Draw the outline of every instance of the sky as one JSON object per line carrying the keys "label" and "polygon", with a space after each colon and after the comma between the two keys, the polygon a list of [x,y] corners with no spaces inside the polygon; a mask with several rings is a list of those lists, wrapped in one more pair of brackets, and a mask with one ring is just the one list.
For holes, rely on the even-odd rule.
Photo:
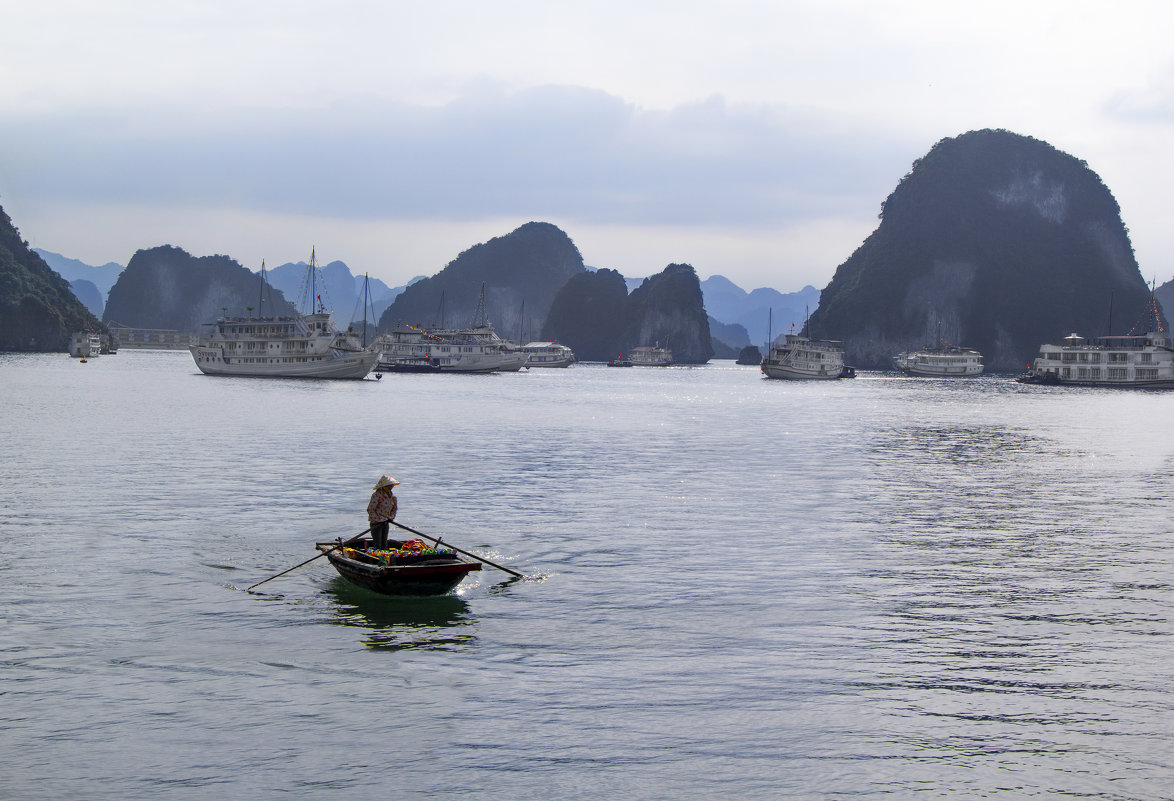
{"label": "sky", "polygon": [[642,278],[672,263],[691,263],[703,279],[721,273],[745,289],[822,287],[877,225],[881,203],[915,162],[940,140],[980,128],[1003,128],[1042,140],[1090,164],[1118,199],[1144,277],[1162,282],[1174,275],[1174,227],[1167,222],[1174,163],[1174,3],[1030,0],[967,2],[802,1],[616,2],[285,0],[122,0],[110,2],[0,0],[0,203],[30,245],[93,264],[126,263],[136,250],[170,243],[197,256],[227,254],[251,269],[318,256],[395,285],[437,272],[462,251],[533,220],[552,222],[571,236],[588,265]]}

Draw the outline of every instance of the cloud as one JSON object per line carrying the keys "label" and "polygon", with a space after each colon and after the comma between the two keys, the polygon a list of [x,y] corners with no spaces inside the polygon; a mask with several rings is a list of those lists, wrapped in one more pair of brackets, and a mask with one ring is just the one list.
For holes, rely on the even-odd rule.
{"label": "cloud", "polygon": [[598,224],[771,226],[827,216],[845,208],[876,207],[924,146],[875,130],[834,130],[811,111],[764,105],[729,105],[720,96],[666,110],[644,110],[600,90],[548,85],[511,93],[484,86],[442,106],[347,101],[314,111],[253,109],[210,115],[189,113],[180,105],[119,112],[79,111],[0,118],[8,156],[3,178],[25,193],[99,202],[235,205],[247,210],[341,218],[466,220],[514,215],[568,218]]}

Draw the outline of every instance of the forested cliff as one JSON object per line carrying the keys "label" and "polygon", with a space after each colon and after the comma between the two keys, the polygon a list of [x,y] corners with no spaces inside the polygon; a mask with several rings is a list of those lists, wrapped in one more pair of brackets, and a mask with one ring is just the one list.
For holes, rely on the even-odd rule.
{"label": "forested cliff", "polygon": [[485,288],[485,311],[500,334],[508,338],[531,338],[547,314],[554,296],[569,278],[585,271],[582,257],[572,240],[559,228],[549,223],[529,222],[510,233],[466,249],[434,276],[417,281],[406,288],[379,318],[379,331],[389,331],[402,323],[464,327],[472,323],[483,284]]}
{"label": "forested cliff", "polygon": [[225,314],[237,316],[257,315],[282,316],[294,314],[295,310],[279,290],[267,286],[262,296],[259,276],[226,255],[196,257],[179,248],[167,245],[136,252],[110,291],[103,319],[107,322],[137,328],[169,329],[195,334],[201,325]]}
{"label": "forested cliff", "polygon": [[674,263],[658,274],[648,278],[628,295],[623,277],[611,269],[577,276],[569,281],[555,298],[543,328],[543,338],[558,340],[572,348],[580,360],[591,361],[607,360],[641,345],[659,345],[671,349],[675,363],[703,364],[714,355],[698,277],[692,266]]}
{"label": "forested cliff", "polygon": [[0,207],[0,350],[35,351],[66,351],[71,333],[81,330],[106,331],[97,319],[75,296],[66,280],[51,269],[40,256],[33,252],[22,238],[6,212]]}
{"label": "forested cliff", "polygon": [[938,328],[946,342],[980,349],[990,369],[1018,370],[1038,352],[1038,346],[1075,331],[1085,335],[1106,334],[1110,298],[1117,308],[1113,333],[1125,333],[1148,308],[1148,295],[1115,199],[1099,177],[1083,162],[1038,140],[1001,130],[981,130],[942,140],[917,162],[883,204],[880,225],[836,271],[808,324],[811,335],[844,341],[848,362],[862,367],[888,367],[891,355],[907,348],[936,342]]}

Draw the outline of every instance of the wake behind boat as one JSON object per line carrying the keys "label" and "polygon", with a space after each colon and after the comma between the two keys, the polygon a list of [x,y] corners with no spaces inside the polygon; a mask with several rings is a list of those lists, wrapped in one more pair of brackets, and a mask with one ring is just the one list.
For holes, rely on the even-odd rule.
{"label": "wake behind boat", "polygon": [[[189,346],[197,368],[207,375],[295,378],[362,379],[372,370],[378,358],[378,351],[364,348],[354,331],[340,332],[312,289],[317,307],[312,314],[281,317],[236,317],[224,316],[205,324],[197,345]],[[313,252],[307,274],[314,275],[318,269]],[[265,284],[263,264],[261,275],[263,295]]]}

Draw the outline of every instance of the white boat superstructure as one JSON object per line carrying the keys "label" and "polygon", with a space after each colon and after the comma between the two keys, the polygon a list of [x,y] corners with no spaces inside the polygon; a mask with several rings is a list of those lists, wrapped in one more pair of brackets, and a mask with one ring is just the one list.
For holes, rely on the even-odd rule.
{"label": "white boat superstructure", "polygon": [[521,346],[521,350],[528,356],[524,366],[528,368],[537,367],[567,367],[574,363],[576,359],[572,349],[567,346],[551,341],[544,342],[534,341]]}
{"label": "white boat superstructure", "polygon": [[971,377],[981,375],[985,369],[981,353],[972,349],[956,347],[948,347],[928,348],[900,353],[892,358],[895,369],[912,376],[933,377]]}
{"label": "white boat superstructure", "polygon": [[1152,332],[1140,335],[1085,338],[1075,332],[1064,338],[1063,344],[1042,344],[1033,368],[1016,380],[1022,383],[1033,383],[1067,385],[1144,387],[1174,386],[1174,354],[1169,337],[1163,332]]}
{"label": "white boat superstructure", "polygon": [[854,371],[844,365],[842,344],[838,341],[810,339],[798,334],[786,334],[783,343],[771,347],[760,368],[766,377],[777,379],[805,379],[830,380],[854,375]]}
{"label": "white boat superstructure", "polygon": [[[214,322],[204,324],[197,344],[189,347],[198,368],[208,375],[295,378],[362,379],[372,370],[379,356],[378,350],[364,347],[358,335],[351,330],[339,331],[321,299],[316,283],[320,278],[315,254],[312,250],[306,276],[308,308],[312,313],[289,316],[222,316]],[[265,267],[261,264],[259,305],[264,303],[266,292]]]}
{"label": "white boat superstructure", "polygon": [[363,348],[356,333],[337,331],[328,312],[286,317],[222,317],[206,325],[198,344],[189,348],[201,372],[211,375],[300,378],[362,379],[371,371],[378,358],[378,351]]}
{"label": "white boat superstructure", "polygon": [[628,355],[633,366],[670,366],[673,362],[672,352],[668,349],[657,346],[641,346],[631,349]]}
{"label": "white boat superstructure", "polygon": [[87,331],[80,331],[74,333],[71,338],[69,348],[69,354],[74,357],[87,358],[100,356],[101,350],[101,335]]}
{"label": "white boat superstructure", "polygon": [[406,324],[376,340],[376,347],[381,353],[377,369],[389,372],[517,372],[526,364],[528,356],[524,351],[498,336],[489,323],[466,329],[423,328]]}

